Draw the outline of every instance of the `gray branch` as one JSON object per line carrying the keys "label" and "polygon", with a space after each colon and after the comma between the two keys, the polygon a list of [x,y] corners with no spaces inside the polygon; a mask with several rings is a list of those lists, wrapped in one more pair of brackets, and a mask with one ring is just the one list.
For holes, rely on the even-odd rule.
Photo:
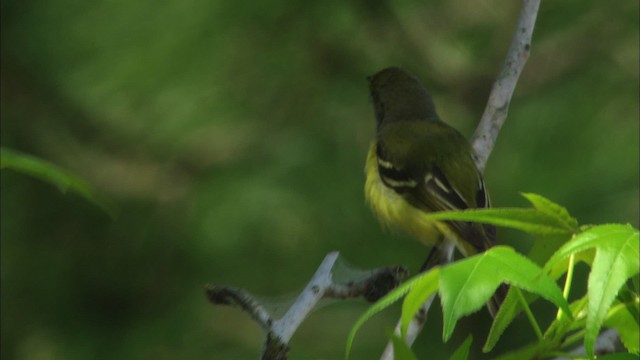
{"label": "gray branch", "polygon": [[289,349],[289,342],[299,326],[320,301],[325,298],[345,299],[362,297],[371,302],[376,301],[398,285],[403,280],[409,275],[406,268],[398,266],[376,269],[368,272],[357,281],[349,281],[345,283],[335,282],[332,275],[332,271],[339,256],[339,252],[332,252],[326,256],[305,288],[281,319],[273,319],[267,310],[251,295],[242,289],[222,286],[208,285],[206,289],[206,295],[210,302],[217,305],[227,305],[239,308],[250,315],[267,333],[261,357],[264,360],[286,360]]}
{"label": "gray branch", "polygon": [[529,56],[533,31],[540,3],[540,0],[522,0],[520,15],[507,55],[501,70],[492,88],[486,108],[478,126],[472,138],[471,143],[476,155],[475,161],[479,170],[483,172],[488,159],[496,142],[500,130],[506,119],[510,102],[520,75]]}

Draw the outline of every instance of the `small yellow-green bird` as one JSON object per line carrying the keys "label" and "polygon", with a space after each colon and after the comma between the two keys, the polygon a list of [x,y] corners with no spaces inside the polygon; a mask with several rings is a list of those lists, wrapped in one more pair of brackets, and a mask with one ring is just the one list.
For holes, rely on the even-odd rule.
{"label": "small yellow-green bird", "polygon": [[[490,201],[483,179],[472,158],[473,150],[464,136],[441,120],[437,114],[433,100],[421,83],[411,74],[397,67],[391,67],[382,70],[368,78],[370,91],[373,102],[377,126],[376,137],[369,150],[365,168],[366,179],[365,196],[373,211],[383,225],[403,231],[435,249],[447,242],[453,242],[464,256],[470,256],[486,250],[495,244],[495,226],[459,221],[431,221],[425,219],[425,213],[439,211],[490,207]],[[487,306],[493,316],[502,300],[495,296]],[[432,250],[431,259],[436,251]]]}

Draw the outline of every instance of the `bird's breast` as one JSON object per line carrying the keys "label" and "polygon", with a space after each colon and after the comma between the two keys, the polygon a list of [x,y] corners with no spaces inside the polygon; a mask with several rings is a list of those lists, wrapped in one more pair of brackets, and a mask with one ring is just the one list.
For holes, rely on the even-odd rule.
{"label": "bird's breast", "polygon": [[446,228],[446,225],[436,221],[430,221],[425,219],[425,212],[413,206],[394,190],[386,185],[380,177],[378,169],[378,162],[376,154],[376,145],[374,142],[369,150],[365,167],[366,180],[365,183],[365,197],[367,202],[382,225],[390,229],[402,231],[419,240],[427,245],[433,245],[442,241],[442,234],[444,229],[439,229],[442,227]]}

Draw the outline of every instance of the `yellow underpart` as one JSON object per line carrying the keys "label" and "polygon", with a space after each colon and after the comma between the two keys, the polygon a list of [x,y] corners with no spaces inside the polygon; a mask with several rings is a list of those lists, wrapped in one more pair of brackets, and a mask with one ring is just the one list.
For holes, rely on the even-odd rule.
{"label": "yellow underpart", "polygon": [[454,242],[465,256],[474,251],[462,241],[445,223],[438,221],[426,220],[424,211],[413,206],[393,190],[385,185],[379,176],[375,142],[370,146],[365,167],[366,180],[365,185],[365,198],[382,225],[405,232],[427,245],[435,245],[446,239]]}

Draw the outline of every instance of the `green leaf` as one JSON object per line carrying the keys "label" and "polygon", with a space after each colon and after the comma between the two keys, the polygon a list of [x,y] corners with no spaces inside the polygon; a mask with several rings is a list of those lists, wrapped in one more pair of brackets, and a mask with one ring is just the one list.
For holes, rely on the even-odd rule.
{"label": "green leaf", "polygon": [[[512,322],[517,315],[523,310],[522,305],[515,293],[509,291],[498,312],[492,324],[489,334],[483,347],[483,352],[488,352],[492,350],[506,329]],[[527,257],[540,266],[544,265],[553,254],[556,251],[569,239],[569,234],[563,234],[561,235],[540,235],[536,236],[534,244]],[[568,259],[564,264],[564,268],[559,268],[557,272],[550,274],[553,279],[557,278],[567,271]],[[538,297],[532,294],[524,294],[528,303],[531,303]]]}
{"label": "green leaf", "polygon": [[491,351],[508,326],[519,312],[522,311],[522,306],[516,293],[510,289],[501,305],[491,326],[489,334],[482,349],[484,353]]}
{"label": "green leaf", "polygon": [[510,208],[495,209],[473,209],[457,211],[434,212],[424,216],[431,220],[457,220],[478,222],[491,224],[499,226],[512,228],[534,234],[546,235],[571,234],[573,229],[567,227],[566,224],[555,217],[536,209]]}
{"label": "green leaf", "polygon": [[556,283],[542,272],[537,265],[507,246],[497,246],[485,252],[455,263],[441,269],[440,274],[440,296],[443,308],[444,325],[443,334],[444,341],[448,340],[452,334],[456,323],[461,317],[478,310],[485,304],[502,282],[506,282],[542,296],[564,310],[571,317],[568,305]]}
{"label": "green leaf", "polygon": [[[558,279],[559,278],[568,271],[569,258],[566,257],[554,263],[553,266],[548,266],[545,263],[545,269],[548,275],[554,279]],[[588,249],[574,254],[574,264],[581,262],[586,264],[591,267],[596,253],[595,249]]]}
{"label": "green leaf", "polygon": [[628,283],[618,292],[617,299],[618,302],[626,304],[626,308],[628,312],[631,316],[636,325],[636,326],[640,326],[640,298],[636,292],[632,291]]}
{"label": "green leaf", "polygon": [[390,330],[387,334],[391,341],[392,341],[394,354],[394,359],[399,360],[418,360],[414,354],[410,348],[404,340],[400,337],[395,334]]}
{"label": "green leaf", "polygon": [[90,185],[80,178],[44,160],[13,150],[5,148],[0,148],[0,169],[11,169],[24,174],[29,175],[54,185],[64,194],[68,189],[72,191],[98,206],[112,217],[114,217],[116,212],[116,208],[114,204],[100,196]]}
{"label": "green leaf", "polygon": [[[501,306],[491,327],[490,332],[483,347],[483,351],[487,352],[491,351],[508,326],[513,320],[522,310],[522,305],[516,296],[510,291]],[[557,250],[570,239],[571,234],[561,234],[559,235],[536,235],[534,244],[527,257],[540,266],[544,265]],[[531,194],[524,194],[540,211],[548,211],[544,210],[545,206],[553,209],[555,204],[541,197]],[[562,262],[557,264],[552,270],[548,272],[552,279],[557,279],[567,271],[568,266],[568,258]],[[575,262],[582,261],[591,265],[594,253],[583,252],[575,257]],[[528,303],[531,303],[538,297],[532,294],[524,294]],[[557,210],[561,215],[565,210],[562,208]]]}
{"label": "green leaf", "polygon": [[538,358],[538,355],[544,353],[546,349],[549,345],[544,341],[526,346],[512,352],[510,352],[499,357],[498,360],[523,360],[534,359]]}
{"label": "green leaf", "polygon": [[612,353],[614,354],[609,354],[602,356],[598,356],[597,360],[636,360],[638,359],[637,355],[635,355],[627,353]]}
{"label": "green leaf", "polygon": [[[632,353],[636,354],[640,353],[640,346],[639,342],[640,336],[639,328],[634,315],[637,315],[638,307],[638,298],[637,295],[632,304],[619,304],[612,308],[607,318],[604,322],[603,326],[615,328],[619,334],[622,342],[627,350]],[[635,314],[629,311],[628,305],[632,305],[633,310]]]}
{"label": "green leaf", "polygon": [[628,225],[621,225],[613,224],[593,227],[577,235],[570,241],[558,250],[545,266],[547,270],[552,268],[559,262],[574,254],[595,248],[596,251],[588,281],[588,295],[589,299],[585,338],[585,348],[588,356],[593,356],[595,342],[606,315],[618,292],[627,280],[639,272],[639,240],[638,231]]}
{"label": "green leaf", "polygon": [[539,195],[532,193],[522,193],[523,196],[539,211],[555,218],[560,223],[564,224],[569,231],[574,233],[578,231],[578,222],[575,218],[571,217],[567,209]]}
{"label": "green leaf", "polygon": [[549,326],[544,335],[544,342],[549,344],[549,349],[557,350],[565,346],[561,345],[567,341],[567,334],[574,331],[574,335],[578,336],[578,339],[573,339],[569,342],[577,341],[581,338],[580,334],[584,328],[585,324],[587,301],[588,299],[586,295],[570,304],[570,309],[575,319],[570,319],[565,316],[557,316]]}
{"label": "green leaf", "polygon": [[430,296],[434,294],[438,288],[439,268],[435,267],[426,273],[422,274],[417,277],[415,285],[404,299],[402,307],[401,324],[401,332],[403,339],[406,335],[408,327],[414,316]]}
{"label": "green leaf", "polygon": [[[570,308],[574,316],[574,320],[569,323],[569,327],[567,331],[578,330],[583,329],[585,324],[588,311],[588,296],[584,294],[584,296],[576,300],[570,304]],[[555,327],[560,327],[555,323],[559,320],[557,318],[551,325]]]}
{"label": "green leaf", "polygon": [[[527,256],[531,260],[540,266],[543,266],[553,255],[556,251],[570,239],[572,234],[563,234],[559,235],[547,235],[545,236],[541,235],[535,236],[533,245]],[[565,265],[564,269],[565,273],[567,268]]]}
{"label": "green leaf", "polygon": [[451,356],[450,360],[467,360],[468,358],[470,347],[473,339],[472,335],[469,335],[456,351]]}
{"label": "green leaf", "polygon": [[[415,286],[422,278],[421,276],[417,276],[408,280],[380,299],[370,307],[365,313],[361,315],[351,330],[348,337],[346,347],[345,358],[348,359],[350,355],[351,348],[356,334],[360,327],[369,319],[374,315],[390,306],[401,298]],[[432,269],[436,269],[439,267],[435,267]]]}

